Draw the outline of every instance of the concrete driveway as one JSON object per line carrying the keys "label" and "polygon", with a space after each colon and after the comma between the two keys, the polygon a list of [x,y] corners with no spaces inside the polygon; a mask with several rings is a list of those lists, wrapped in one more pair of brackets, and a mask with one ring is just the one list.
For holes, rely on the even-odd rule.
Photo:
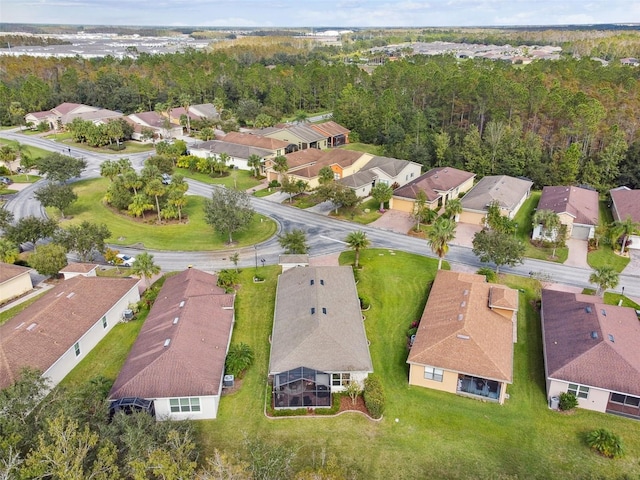
{"label": "concrete driveway", "polygon": [[456,227],[456,236],[450,244],[472,248],[473,246],[472,242],[474,235],[478,232],[482,230],[482,226],[473,224],[463,223],[458,223]]}
{"label": "concrete driveway", "polygon": [[566,265],[584,268],[589,269],[591,268],[587,262],[588,242],[585,240],[581,240],[569,238],[566,243],[569,251],[567,260],[563,263]]}
{"label": "concrete driveway", "polygon": [[640,275],[640,249],[629,249],[630,261],[623,271],[622,273],[632,275]]}
{"label": "concrete driveway", "polygon": [[387,210],[381,217],[370,224],[369,225],[379,228],[403,234],[407,234],[410,229],[414,226],[414,222],[411,217],[411,214],[394,210]]}

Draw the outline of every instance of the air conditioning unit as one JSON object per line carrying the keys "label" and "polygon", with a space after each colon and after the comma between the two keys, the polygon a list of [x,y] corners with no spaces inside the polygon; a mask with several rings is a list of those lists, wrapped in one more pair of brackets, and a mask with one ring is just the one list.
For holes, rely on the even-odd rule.
{"label": "air conditioning unit", "polygon": [[133,310],[129,309],[125,310],[124,309],[122,316],[122,321],[126,323],[127,322],[133,319]]}
{"label": "air conditioning unit", "polygon": [[224,375],[223,380],[223,387],[225,387],[230,388],[234,386],[234,375]]}

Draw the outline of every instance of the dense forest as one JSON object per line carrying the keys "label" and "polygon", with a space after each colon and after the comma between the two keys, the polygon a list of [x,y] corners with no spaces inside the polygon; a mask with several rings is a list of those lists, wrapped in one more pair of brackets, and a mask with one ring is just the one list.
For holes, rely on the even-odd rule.
{"label": "dense forest", "polygon": [[266,42],[219,48],[210,52],[191,51],[168,55],[140,55],[135,59],[103,59],[5,57],[0,82],[0,109],[1,124],[18,124],[25,112],[48,109],[64,101],[89,104],[129,113],[153,109],[159,104],[179,104],[180,97],[188,96],[192,104],[215,101],[245,125],[252,125],[260,113],[277,120],[294,117],[297,112],[333,111],[335,120],[352,130],[351,140],[383,145],[385,155],[417,161],[427,168],[445,164],[472,170],[479,175],[502,174],[530,177],[538,186],[550,184],[588,184],[603,192],[620,183],[640,187],[640,142],[638,135],[640,112],[640,69],[613,62],[606,66],[589,58],[564,57],[558,61],[536,61],[526,66],[480,59],[459,60],[453,56],[411,56],[379,66],[370,74],[354,65],[335,60],[330,48],[310,48],[306,42],[291,39],[288,45]]}

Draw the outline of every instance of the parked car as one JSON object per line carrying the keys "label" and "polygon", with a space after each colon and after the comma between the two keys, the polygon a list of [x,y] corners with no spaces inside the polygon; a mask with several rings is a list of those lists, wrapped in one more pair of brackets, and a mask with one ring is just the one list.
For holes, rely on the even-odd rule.
{"label": "parked car", "polygon": [[131,267],[135,261],[135,257],[127,255],[128,254],[119,254],[116,256],[122,260],[121,266],[122,265],[127,267]]}
{"label": "parked car", "polygon": [[13,182],[13,180],[8,177],[2,176],[0,176],[0,183],[1,183],[5,185],[11,185]]}
{"label": "parked car", "polygon": [[169,185],[171,182],[171,177],[169,174],[165,173],[163,173],[162,176],[162,184],[167,185]]}

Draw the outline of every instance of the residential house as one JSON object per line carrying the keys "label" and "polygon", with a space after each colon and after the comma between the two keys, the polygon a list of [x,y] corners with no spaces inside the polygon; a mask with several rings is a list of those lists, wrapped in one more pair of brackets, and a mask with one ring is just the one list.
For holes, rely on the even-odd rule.
{"label": "residential house", "polygon": [[305,124],[287,125],[279,127],[272,127],[258,131],[258,133],[266,137],[280,140],[286,142],[288,152],[313,148],[320,149],[328,149],[328,139],[327,135],[316,130]]}
{"label": "residential house", "polygon": [[326,137],[328,147],[336,147],[350,143],[349,142],[349,136],[350,130],[333,121],[327,121],[321,123],[308,125],[315,131]]}
{"label": "residential house", "polygon": [[122,318],[124,311],[128,309],[130,304],[139,301],[138,279],[77,276],[60,283],[0,327],[0,390],[15,382],[24,368],[28,367],[40,370],[52,387],[58,384],[106,335]]}
{"label": "residential house", "polygon": [[155,413],[157,420],[206,419],[216,418],[223,386],[225,358],[228,351],[235,318],[234,311],[235,294],[228,294],[217,285],[217,276],[190,267],[181,273],[167,278],[109,394],[113,409],[125,408],[133,403],[146,405],[149,410]]}
{"label": "residential house", "polygon": [[[558,214],[561,224],[566,227],[566,236],[572,238],[586,240],[594,237],[595,231],[599,218],[599,200],[598,193],[593,190],[571,186],[545,186],[542,191],[537,210],[548,210]],[[534,240],[542,237],[541,233],[542,225],[536,225],[533,230],[532,236]]]}
{"label": "residential house", "polygon": [[292,268],[282,273],[278,280],[269,365],[269,374],[274,408],[327,407],[331,406],[331,392],[343,390],[351,381],[361,384],[373,369],[358,296],[352,270],[348,267],[317,266]]}
{"label": "residential house", "polygon": [[65,102],[47,111],[35,112],[28,113],[25,117],[26,124],[32,123],[36,127],[41,123],[47,123],[51,129],[57,128],[64,123],[69,123],[62,121],[71,116],[100,110],[98,108],[82,104]]}
{"label": "residential house", "polygon": [[128,118],[142,128],[150,129],[158,138],[171,138],[182,135],[183,131],[181,125],[171,122],[160,113],[153,111],[146,112],[142,112],[129,115]]}
{"label": "residential house", "polygon": [[513,379],[513,344],[516,340],[518,301],[518,291],[500,285],[487,283],[483,275],[439,270],[433,283],[407,362],[409,366],[409,384],[495,402],[502,404],[507,397],[506,389]]}
{"label": "residential house", "polygon": [[223,141],[217,140],[201,142],[189,147],[189,154],[203,158],[209,158],[218,156],[224,153],[230,156],[230,160],[227,165],[243,170],[252,170],[248,164],[248,160],[251,155],[258,155],[261,160],[261,165],[268,159],[275,157],[271,150],[264,149],[256,147]]}
{"label": "residential house", "polygon": [[415,203],[419,192],[424,192],[426,197],[426,206],[431,209],[438,210],[446,204],[450,199],[455,199],[472,188],[475,174],[454,168],[450,167],[439,167],[430,170],[406,184],[394,190],[393,196],[390,202],[390,209],[398,210],[409,213],[413,213],[415,208]]}
{"label": "residential house", "polygon": [[215,120],[220,118],[220,114],[214,105],[210,103],[205,103],[203,104],[189,105],[189,113],[201,119],[210,119]]}
{"label": "residential house", "polygon": [[[284,156],[286,153],[287,143],[278,139],[265,137],[261,135],[246,133],[234,132],[230,132],[218,139],[226,142],[258,148],[270,151],[271,153],[270,157],[274,158],[278,156]],[[269,181],[275,178],[270,178],[267,172],[271,166],[271,158],[267,158],[263,164],[262,173],[266,175]]]}
{"label": "residential house", "polygon": [[353,189],[358,197],[368,197],[372,189],[378,182],[396,188],[409,182],[420,175],[421,165],[415,162],[392,158],[379,156],[375,156],[368,161],[360,170],[347,176],[342,177],[339,182]]}
{"label": "residential house", "polygon": [[[302,180],[308,183],[310,188],[316,188],[319,184],[319,172],[324,167],[329,167],[333,171],[335,180],[338,180],[359,171],[373,157],[365,153],[341,149],[322,150],[314,149],[307,149],[290,153],[286,155],[288,170],[286,174],[291,180]],[[272,163],[267,162],[266,167],[267,181],[276,180],[279,178],[278,172],[274,171]]]}
{"label": "residential house", "polygon": [[550,404],[556,404],[561,393],[569,392],[577,396],[579,407],[600,412],[614,413],[640,419],[640,323],[635,311],[631,308],[604,304],[601,297],[543,289],[542,294],[541,316],[546,388]]}
{"label": "residential house", "polygon": [[[632,190],[625,186],[621,186],[611,190],[610,193],[612,201],[611,207],[614,220],[619,221],[623,221],[630,217],[633,222],[640,223],[640,190]],[[631,242],[627,247],[631,249],[640,249],[640,234],[636,235],[630,235]]]}
{"label": "residential house", "polygon": [[281,267],[283,272],[284,272],[292,268],[303,267],[309,267],[309,256],[306,254],[280,254],[279,257],[279,261],[278,263]]}
{"label": "residential house", "polygon": [[493,202],[499,206],[501,214],[513,219],[519,209],[529,196],[533,181],[503,175],[484,177],[470,190],[465,195],[461,200],[462,206],[462,212],[459,218],[460,222],[479,225],[483,225],[488,208]]}
{"label": "residential house", "polygon": [[0,304],[26,293],[33,289],[33,286],[30,274],[31,269],[29,268],[17,265],[5,263],[0,263]]}
{"label": "residential house", "polygon": [[70,263],[58,272],[64,275],[63,276],[65,280],[78,276],[84,276],[95,277],[98,264],[88,263]]}

